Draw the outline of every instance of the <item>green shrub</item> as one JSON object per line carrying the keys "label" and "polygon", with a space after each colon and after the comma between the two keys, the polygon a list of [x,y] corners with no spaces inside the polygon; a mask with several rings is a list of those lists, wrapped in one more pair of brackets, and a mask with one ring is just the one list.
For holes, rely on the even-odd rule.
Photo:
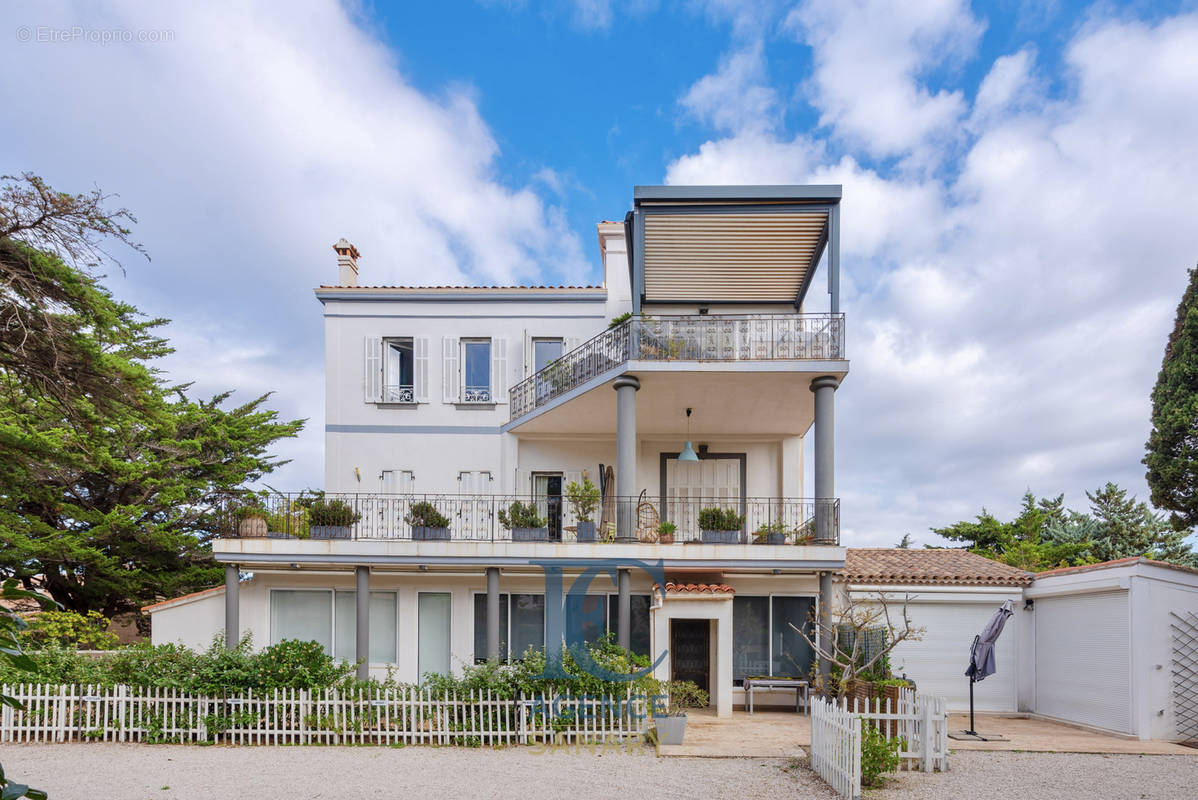
{"label": "green shrub", "polygon": [[28,625],[21,635],[22,640],[31,648],[42,648],[53,645],[74,649],[91,650],[108,650],[118,646],[119,637],[108,630],[109,620],[95,610],[89,610],[86,615],[71,611],[46,610],[28,620]]}
{"label": "green shrub", "polygon": [[902,738],[887,739],[881,731],[873,724],[862,719],[861,757],[861,776],[862,786],[879,788],[884,783],[882,776],[887,773],[895,772],[901,764],[899,754],[905,743]]}
{"label": "green shrub", "polygon": [[702,508],[699,514],[699,526],[701,530],[720,531],[733,531],[742,529],[745,517],[732,509],[724,509],[716,507]]}
{"label": "green shrub", "polygon": [[662,690],[668,695],[667,715],[672,716],[684,715],[687,708],[706,707],[709,702],[709,695],[707,691],[701,689],[694,683],[690,681],[669,681],[663,685]]}
{"label": "green shrub", "polygon": [[625,312],[611,319],[608,326],[609,329],[614,329],[628,320],[633,316],[631,312]]}
{"label": "green shrub", "polygon": [[425,501],[420,501],[411,505],[404,521],[412,527],[433,528],[448,528],[450,524],[449,519],[439,512],[431,502]]}
{"label": "green shrub", "polygon": [[499,520],[504,527],[510,530],[514,529],[541,528],[547,526],[547,519],[538,516],[535,504],[531,503],[525,504],[519,501],[513,501],[507,510],[499,510]]}
{"label": "green shrub", "polygon": [[337,498],[330,500],[322,496],[318,496],[307,502],[308,517],[311,526],[338,527],[347,527],[356,524],[361,518],[361,514],[346,501]]}

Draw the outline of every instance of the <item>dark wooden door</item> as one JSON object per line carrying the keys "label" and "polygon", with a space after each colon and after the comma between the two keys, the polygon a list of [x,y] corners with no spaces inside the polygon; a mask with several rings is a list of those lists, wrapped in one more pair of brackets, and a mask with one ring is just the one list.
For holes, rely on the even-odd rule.
{"label": "dark wooden door", "polygon": [[694,682],[701,689],[710,692],[710,625],[708,620],[696,620],[676,619],[671,622],[671,648],[672,679],[683,680]]}

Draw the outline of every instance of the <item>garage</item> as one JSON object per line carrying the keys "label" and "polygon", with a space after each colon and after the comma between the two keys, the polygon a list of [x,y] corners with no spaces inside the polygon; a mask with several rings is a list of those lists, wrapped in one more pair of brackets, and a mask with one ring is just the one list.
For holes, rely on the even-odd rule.
{"label": "garage", "polygon": [[1039,598],[1035,601],[1036,683],[1036,711],[1043,715],[1126,733],[1131,733],[1129,597],[1126,590]]}
{"label": "garage", "polygon": [[[915,627],[925,629],[921,639],[898,644],[891,656],[892,671],[913,680],[920,691],[947,697],[950,710],[960,711],[969,709],[969,682],[965,675],[972,641],[1006,599],[1011,600],[1018,610],[1022,606],[1022,588],[1031,582],[1031,576],[1023,571],[962,550],[851,549],[846,552],[847,589],[855,603],[869,603],[885,596],[892,615],[899,614],[904,598],[909,598],[909,612]],[[996,649],[996,673],[975,685],[976,710],[1009,713],[1019,710],[1018,665],[1019,630],[1027,616],[1019,612],[1009,620]]]}

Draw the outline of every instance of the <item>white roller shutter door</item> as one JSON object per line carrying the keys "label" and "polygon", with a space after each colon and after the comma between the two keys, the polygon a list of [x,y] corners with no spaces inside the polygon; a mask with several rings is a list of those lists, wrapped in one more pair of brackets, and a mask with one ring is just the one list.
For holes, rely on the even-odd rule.
{"label": "white roller shutter door", "polygon": [[1036,647],[1036,713],[1125,733],[1131,731],[1129,608],[1127,590],[1035,599]]}

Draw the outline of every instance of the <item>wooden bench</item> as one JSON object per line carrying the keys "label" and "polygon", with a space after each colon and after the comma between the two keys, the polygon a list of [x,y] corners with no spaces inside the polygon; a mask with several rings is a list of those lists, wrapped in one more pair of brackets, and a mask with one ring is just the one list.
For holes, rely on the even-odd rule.
{"label": "wooden bench", "polygon": [[746,677],[743,684],[746,695],[746,706],[750,716],[754,711],[754,700],[753,696],[755,691],[782,689],[794,689],[796,693],[796,712],[809,712],[809,681],[803,679],[779,677]]}

